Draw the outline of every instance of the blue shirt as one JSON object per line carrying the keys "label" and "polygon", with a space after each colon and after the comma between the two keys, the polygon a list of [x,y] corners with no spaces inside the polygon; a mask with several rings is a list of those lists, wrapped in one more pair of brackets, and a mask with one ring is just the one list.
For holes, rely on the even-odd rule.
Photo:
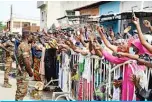
{"label": "blue shirt", "polygon": [[20,45],[20,41],[17,39],[15,39],[15,54],[17,54],[18,46]]}
{"label": "blue shirt", "polygon": [[35,47],[32,47],[32,54],[34,57],[41,58],[42,54],[42,51],[38,50],[37,51]]}

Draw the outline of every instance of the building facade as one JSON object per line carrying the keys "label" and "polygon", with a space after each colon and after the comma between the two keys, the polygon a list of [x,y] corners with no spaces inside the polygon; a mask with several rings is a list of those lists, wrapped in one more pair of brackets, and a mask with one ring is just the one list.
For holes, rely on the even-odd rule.
{"label": "building facade", "polygon": [[[113,1],[115,2],[110,2],[103,4],[102,3],[99,7],[99,12],[100,16],[105,15],[116,14],[120,13],[120,1]],[[119,30],[120,26],[118,25],[120,25],[120,21],[118,20],[107,20],[109,21],[105,21],[101,22],[101,25],[105,26],[103,27],[110,29],[111,27],[116,34]]]}
{"label": "building facade", "polygon": [[[152,1],[121,1],[120,10],[120,12],[131,12],[132,10],[132,9],[136,12],[141,12],[140,16],[141,15],[145,14],[143,13],[145,12],[149,13],[147,16],[146,14],[145,17],[139,17],[140,21],[141,29],[143,33],[146,33],[148,30],[149,29],[144,26],[142,21],[145,20],[150,20],[148,21],[152,22],[152,18],[148,15],[151,14],[150,15],[152,14]],[[121,25],[120,23],[121,29],[122,32],[126,26],[130,26],[132,27],[131,31],[134,31],[132,30],[136,29],[134,25],[132,23],[131,19],[125,19],[127,20],[122,20]],[[140,14],[136,13],[134,14],[138,15]]]}
{"label": "building facade", "polygon": [[91,4],[98,1],[38,1],[37,4],[37,8],[41,9],[40,10],[40,29],[43,30],[41,29],[47,30],[53,25],[51,24],[55,24],[57,27],[59,24],[57,20],[57,18],[61,18],[65,16],[67,16],[67,12],[65,11],[70,10],[72,10],[79,7],[86,5],[87,5]]}
{"label": "building facade", "polygon": [[15,33],[23,34],[22,33],[23,29],[24,30],[32,32],[36,32],[40,30],[40,24],[39,20],[28,19],[16,18],[15,17],[13,18],[12,19],[11,23],[9,19],[9,21],[7,21],[7,28],[10,32]]}
{"label": "building facade", "polygon": [[[57,20],[55,19],[60,18],[59,22],[61,23],[61,21],[63,25],[69,22],[66,16],[74,16],[74,15],[79,16],[83,15],[98,16],[113,15],[113,17],[119,14],[127,12],[130,12],[130,15],[133,8],[135,12],[138,12],[142,10],[145,12],[146,11],[150,13],[151,13],[152,9],[152,1],[38,1],[37,3],[37,7],[40,8],[40,14],[41,18],[40,23],[41,30],[44,29],[49,29],[53,23],[59,24]],[[120,17],[121,19],[114,19],[111,17],[113,19],[108,20],[104,20],[100,22],[100,25],[102,25],[106,28],[111,28],[113,29],[115,33],[120,32],[122,33],[124,29],[128,26],[132,26],[132,30],[136,29],[134,28],[136,27],[132,24],[131,19],[122,19],[125,16],[129,16],[127,15],[121,15]],[[151,17],[150,16],[140,17],[140,20],[142,20],[146,19],[152,21]],[[148,29],[143,26],[142,22],[139,23],[141,23],[141,27],[143,32],[146,32]],[[71,13],[72,15],[68,14],[67,10],[68,11],[74,12],[73,11],[74,9],[75,13]],[[75,12],[78,11],[77,13]]]}

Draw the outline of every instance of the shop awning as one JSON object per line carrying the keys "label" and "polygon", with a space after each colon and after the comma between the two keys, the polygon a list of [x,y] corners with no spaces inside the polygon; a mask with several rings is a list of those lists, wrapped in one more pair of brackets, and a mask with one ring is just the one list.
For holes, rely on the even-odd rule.
{"label": "shop awning", "polygon": [[[141,17],[151,17],[152,15],[152,11],[148,11],[150,10],[146,11],[148,10],[144,11],[136,11],[134,12],[136,16],[140,18]],[[128,19],[132,19],[132,11],[127,11],[129,12],[123,12],[117,15],[117,16],[121,15],[121,20]]]}
{"label": "shop awning", "polygon": [[[100,17],[100,21],[98,22],[102,22],[100,23],[105,22],[118,20],[131,19],[132,19],[132,11],[125,11],[127,12],[123,12],[118,14],[113,14],[101,15]],[[135,14],[138,18],[145,17],[152,17],[152,11],[150,10],[146,10],[140,11],[141,10],[133,12],[135,13]]]}

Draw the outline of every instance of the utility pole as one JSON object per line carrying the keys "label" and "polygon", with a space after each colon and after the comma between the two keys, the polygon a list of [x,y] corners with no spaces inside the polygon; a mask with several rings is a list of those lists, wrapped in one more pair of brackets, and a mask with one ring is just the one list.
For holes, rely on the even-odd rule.
{"label": "utility pole", "polygon": [[13,8],[11,4],[10,13],[10,33],[12,33],[12,24],[13,24],[12,20],[13,12]]}
{"label": "utility pole", "polygon": [[141,6],[140,10],[143,11],[144,3],[144,1],[141,1]]}

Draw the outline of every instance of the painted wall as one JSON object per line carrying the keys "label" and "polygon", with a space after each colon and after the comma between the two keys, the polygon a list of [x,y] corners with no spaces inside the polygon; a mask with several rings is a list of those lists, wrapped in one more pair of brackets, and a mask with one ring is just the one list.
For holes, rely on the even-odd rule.
{"label": "painted wall", "polygon": [[[46,6],[41,7],[40,12],[40,31],[44,29],[45,31],[48,30],[44,28],[47,28],[47,14],[46,16],[47,12],[47,3],[49,2],[46,2]],[[43,16],[42,14],[43,11]],[[38,0],[38,2],[39,2],[39,1]]]}
{"label": "painted wall", "polygon": [[82,15],[86,15],[97,16],[99,15],[99,7],[97,6],[98,7],[94,7],[80,10],[80,14]]}
{"label": "painted wall", "polygon": [[38,20],[30,19],[16,18],[14,17],[12,20],[12,22],[20,22],[20,27],[18,28],[14,28],[13,25],[13,23],[11,27],[13,33],[14,32],[19,32],[17,33],[22,34],[22,22],[29,22],[31,27],[32,23],[35,23],[37,25],[35,26],[40,26],[40,21]]}
{"label": "painted wall", "polygon": [[60,17],[61,7],[60,9],[61,6],[60,1],[48,1],[47,14],[46,13],[47,17],[47,24],[48,30],[52,25],[53,23],[57,25],[58,23],[56,19]]}
{"label": "painted wall", "polygon": [[94,0],[92,1],[61,1],[61,12],[60,13],[61,17],[65,16],[65,10],[71,10],[85,6],[93,3],[97,2],[99,1]]}
{"label": "painted wall", "polygon": [[[99,14],[102,15],[113,13],[115,14],[116,12],[116,14],[120,12],[120,1],[112,1],[114,2],[104,3],[106,4],[101,4],[99,7]],[[115,21],[111,21],[102,23],[103,26],[106,27],[112,27],[114,32],[116,33],[120,31],[120,26],[119,28],[120,23],[121,22],[117,20]]]}

